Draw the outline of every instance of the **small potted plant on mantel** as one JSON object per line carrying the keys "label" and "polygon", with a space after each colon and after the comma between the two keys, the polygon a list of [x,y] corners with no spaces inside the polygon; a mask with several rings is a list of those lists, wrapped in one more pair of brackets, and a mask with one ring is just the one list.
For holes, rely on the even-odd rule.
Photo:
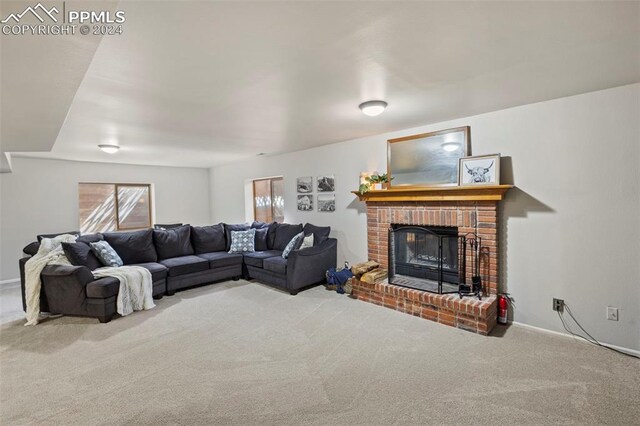
{"label": "small potted plant on mantel", "polygon": [[359,191],[361,195],[371,190],[379,190],[386,189],[389,182],[394,178],[389,178],[386,173],[380,174],[375,173],[365,178],[366,183],[361,184],[359,187]]}

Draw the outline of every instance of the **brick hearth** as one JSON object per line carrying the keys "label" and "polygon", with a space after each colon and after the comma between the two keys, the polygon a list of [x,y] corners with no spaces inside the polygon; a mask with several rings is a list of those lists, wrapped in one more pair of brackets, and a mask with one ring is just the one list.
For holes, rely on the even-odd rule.
{"label": "brick hearth", "polygon": [[[480,269],[483,285],[484,296],[481,300],[471,297],[460,299],[457,294],[436,294],[384,283],[375,285],[362,282],[354,282],[354,296],[361,300],[383,306],[451,326],[487,335],[496,324],[497,308],[498,268],[497,209],[497,201],[395,201],[389,202],[368,200],[367,208],[368,257],[388,268],[388,237],[390,224],[458,227],[458,234],[475,233],[482,239]],[[468,284],[470,282],[471,270],[466,271]]]}

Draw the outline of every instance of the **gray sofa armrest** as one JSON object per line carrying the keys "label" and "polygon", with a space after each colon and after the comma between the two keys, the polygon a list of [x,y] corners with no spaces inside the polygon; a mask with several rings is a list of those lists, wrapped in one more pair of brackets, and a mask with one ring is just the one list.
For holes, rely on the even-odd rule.
{"label": "gray sofa armrest", "polygon": [[53,265],[48,265],[42,270],[41,275],[42,284],[47,300],[49,307],[49,312],[54,313],[74,315],[86,315],[87,311],[86,303],[86,285],[95,280],[92,273],[87,267],[81,266]]}
{"label": "gray sofa armrest", "polygon": [[298,250],[294,250],[289,256],[287,264],[287,290],[291,291],[295,291],[306,286],[324,281],[326,278],[325,272],[332,267],[336,267],[337,261],[337,240],[334,238],[330,238],[319,245],[304,249]]}

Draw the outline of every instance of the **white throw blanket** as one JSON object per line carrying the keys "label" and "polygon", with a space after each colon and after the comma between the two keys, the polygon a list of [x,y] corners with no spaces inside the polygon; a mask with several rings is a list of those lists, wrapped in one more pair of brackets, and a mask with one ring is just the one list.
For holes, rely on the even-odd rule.
{"label": "white throw blanket", "polygon": [[[40,275],[45,266],[50,264],[71,265],[64,253],[61,243],[66,242],[72,243],[76,241],[76,236],[65,234],[51,239],[47,238],[42,239],[38,252],[25,263],[25,298],[27,307],[26,312],[26,325],[37,325],[40,315],[40,304],[41,282]],[[151,274],[146,268],[135,266],[123,266],[121,267],[107,267],[96,269],[93,273],[94,277],[116,277],[120,282],[117,303],[117,312],[123,316],[127,315],[137,310],[147,310],[155,307],[152,295],[153,287]]]}
{"label": "white throw blanket", "polygon": [[151,272],[145,268],[137,266],[123,266],[121,267],[109,267],[99,268],[93,271],[93,275],[97,278],[104,277],[115,277],[120,281],[120,285],[117,300],[117,311],[120,315],[124,316],[128,315],[134,311],[151,309],[155,306],[152,295],[153,289]]}
{"label": "white throw blanket", "polygon": [[76,236],[68,234],[63,234],[51,239],[46,237],[42,239],[38,252],[25,263],[25,287],[26,317],[27,323],[24,325],[37,325],[40,314],[40,302],[41,284],[40,275],[43,268],[49,264],[71,265],[64,254],[61,243],[66,242],[72,243],[76,241]]}

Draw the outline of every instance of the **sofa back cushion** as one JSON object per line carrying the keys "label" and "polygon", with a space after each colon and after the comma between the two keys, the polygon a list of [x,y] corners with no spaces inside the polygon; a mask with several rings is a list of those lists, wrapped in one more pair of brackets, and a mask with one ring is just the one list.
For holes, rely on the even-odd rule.
{"label": "sofa back cushion", "polygon": [[215,225],[199,227],[191,227],[191,239],[194,250],[196,254],[224,251],[226,247],[225,232],[223,224],[221,223]]}
{"label": "sofa back cushion", "polygon": [[265,227],[263,228],[255,229],[255,251],[264,251],[269,250],[268,238],[268,234],[269,228]]}
{"label": "sofa back cushion", "polygon": [[256,250],[259,251],[269,250],[273,249],[275,238],[275,232],[278,224],[275,222],[270,223],[254,221],[250,227],[260,230],[266,229],[266,243],[266,248],[259,249],[258,246],[263,247],[262,242],[265,242],[265,241],[261,240],[265,237],[265,234],[256,232]]}
{"label": "sofa back cushion", "polygon": [[72,265],[77,266],[83,266],[87,267],[92,271],[103,266],[102,262],[96,256],[91,249],[89,243],[82,242],[68,243],[63,242],[61,245],[67,258]]}
{"label": "sofa back cushion", "polygon": [[226,242],[225,243],[225,251],[229,251],[230,250],[231,242],[231,231],[244,231],[250,229],[250,225],[246,224],[228,224],[224,223],[225,235]]}
{"label": "sofa back cushion", "polygon": [[105,240],[114,248],[125,264],[131,264],[151,262],[157,262],[158,256],[153,241],[153,229],[146,229],[144,230],[129,232],[116,232],[103,234]]}
{"label": "sofa back cushion", "polygon": [[88,244],[99,241],[104,240],[104,239],[103,235],[99,233],[94,233],[96,234],[87,234],[79,236],[76,240],[76,242],[82,242]]}
{"label": "sofa back cushion", "polygon": [[284,250],[293,237],[303,231],[303,227],[302,224],[292,225],[293,224],[277,223],[275,230],[275,237],[273,245],[273,249],[278,250]]}
{"label": "sofa back cushion", "polygon": [[329,238],[331,228],[330,226],[322,227],[317,226],[307,223],[304,227],[304,235],[314,234],[314,245],[317,245],[323,242]]}
{"label": "sofa back cushion", "polygon": [[192,255],[194,250],[191,244],[191,227],[187,225],[179,227],[162,230],[156,229],[153,230],[153,239],[156,251],[159,259],[165,259],[184,256]]}

